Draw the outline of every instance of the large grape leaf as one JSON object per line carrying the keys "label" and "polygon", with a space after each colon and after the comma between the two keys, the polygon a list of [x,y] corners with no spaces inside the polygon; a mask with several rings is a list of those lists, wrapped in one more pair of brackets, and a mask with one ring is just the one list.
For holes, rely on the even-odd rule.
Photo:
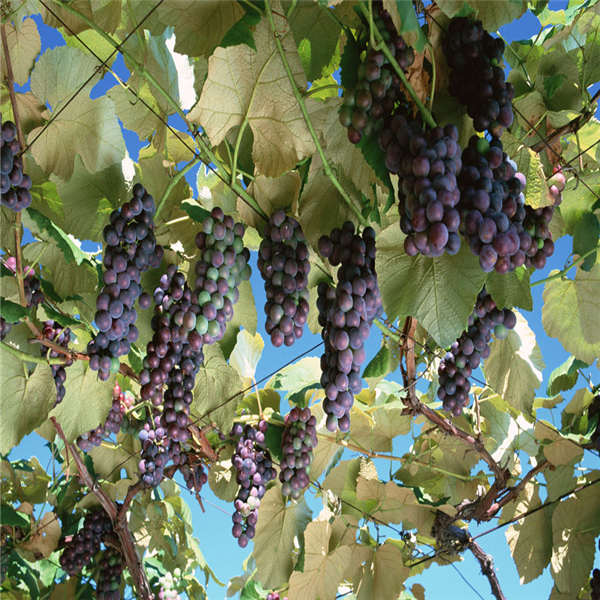
{"label": "large grape leaf", "polygon": [[465,244],[455,256],[444,255],[434,259],[421,256],[409,257],[403,250],[404,237],[396,222],[378,236],[376,265],[384,309],[388,318],[393,319],[399,316],[414,316],[441,347],[448,347],[458,338],[467,325],[467,320],[473,309],[477,295],[483,286],[486,276],[481,270],[477,259]]}
{"label": "large grape leaf", "polygon": [[209,56],[231,27],[244,16],[245,11],[237,1],[207,0],[200,2],[191,2],[187,0],[165,0],[159,9],[160,20],[163,24],[173,28],[176,36],[175,52],[195,56]]}
{"label": "large grape leaf", "polygon": [[527,6],[525,1],[491,2],[487,0],[451,0],[440,0],[436,3],[449,17],[453,17],[459,13],[463,15],[467,13],[476,12],[478,18],[482,20],[484,28],[491,32],[495,31],[505,24],[519,18],[525,11]]}
{"label": "large grape leaf", "polygon": [[531,273],[523,267],[506,274],[499,274],[495,271],[490,272],[486,279],[486,289],[490,294],[498,306],[502,308],[521,308],[528,311],[533,310],[533,302],[530,285],[530,277]]}
{"label": "large grape leaf", "polygon": [[396,436],[409,434],[411,427],[411,417],[402,414],[404,406],[399,400],[394,402],[380,406],[375,406],[352,415],[353,424],[352,431],[352,437],[354,442],[359,444],[364,448],[374,452],[392,452],[392,441]]}
{"label": "large grape leaf", "polygon": [[245,329],[239,332],[237,336],[237,342],[229,358],[229,364],[236,369],[241,377],[244,388],[249,387],[253,381],[258,363],[261,357],[264,346],[264,342],[261,336],[257,332],[254,336]]}
{"label": "large grape leaf", "polygon": [[[542,324],[547,334],[558,339],[566,350],[582,361],[591,364],[600,356],[600,320],[598,316],[600,312],[600,264],[596,263],[589,273],[578,269],[574,279],[557,279],[546,283],[543,295],[544,304],[542,310]],[[553,270],[550,275],[558,272]]]}
{"label": "large grape leaf", "polygon": [[306,392],[311,390],[320,388],[320,360],[316,357],[306,357],[282,369],[276,373],[266,386],[282,392],[287,392],[286,399],[293,403],[298,403],[304,399]]}
{"label": "large grape leaf", "polygon": [[[267,19],[263,17],[255,32],[256,51],[245,45],[217,49],[209,60],[208,74],[200,100],[188,115],[189,120],[202,126],[215,146],[219,145],[231,129],[240,127],[246,118],[254,134],[253,159],[259,172],[269,177],[276,177],[291,169],[304,158],[314,153],[315,146],[299,106],[296,100]],[[281,40],[297,86],[305,89],[307,84],[292,34],[285,19],[279,16],[282,10],[278,1],[273,4],[275,23],[278,31],[285,31]]]}
{"label": "large grape leaf", "polygon": [[293,572],[289,580],[290,587],[287,593],[289,600],[316,600],[335,597],[337,589],[352,555],[352,551],[348,545],[341,545],[329,553],[329,540],[332,532],[331,525],[326,521],[314,521],[308,525],[304,534],[305,548],[305,559],[303,572]]}
{"label": "large grape leaf", "polygon": [[575,385],[579,376],[579,369],[585,368],[590,366],[572,356],[561,365],[552,371],[548,380],[546,393],[550,396],[555,396],[561,392],[572,389]]}
{"label": "large grape leaf", "polygon": [[[299,174],[295,171],[274,179],[258,175],[248,188],[248,192],[256,201],[262,210],[269,216],[279,209],[288,211],[297,200],[301,186],[301,179]],[[260,232],[265,223],[265,219],[239,196],[237,203],[237,209],[241,219],[247,225],[252,226]]]}
{"label": "large grape leaf", "polygon": [[403,566],[402,551],[390,541],[386,540],[377,550],[374,554],[371,561],[366,562],[359,576],[359,583],[357,589],[357,600],[396,600],[404,588],[404,583],[411,573],[408,567]]}
{"label": "large grape leaf", "polygon": [[31,152],[37,164],[47,173],[52,173],[63,180],[68,180],[73,174],[75,156],[79,155],[89,173],[96,173],[122,160],[125,156],[125,144],[112,100],[104,96],[93,100],[88,96],[92,84],[98,81],[95,76],[67,106],[66,99],[72,97],[95,69],[98,61],[78,50],[64,46],[46,51],[38,61],[31,77],[31,90],[39,101],[49,103],[55,116],[50,125],[34,129],[28,136],[29,143],[35,142],[31,147]]}
{"label": "large grape leaf", "polygon": [[584,451],[580,444],[569,437],[564,436],[553,426],[544,421],[540,420],[535,424],[535,434],[536,438],[544,442],[543,451],[545,456],[551,464],[556,466],[565,465],[571,465],[580,461],[583,457]]}
{"label": "large grape leaf", "polygon": [[592,268],[596,261],[598,253],[587,254],[591,251],[598,248],[600,239],[600,223],[596,214],[589,213],[585,213],[575,230],[573,236],[573,254],[581,256],[588,254],[584,260],[579,266],[580,270],[588,271]]}
{"label": "large grape leaf", "polygon": [[594,561],[595,547],[595,537],[600,531],[600,504],[597,500],[597,490],[592,487],[579,491],[576,497],[570,497],[556,506],[552,516],[552,524],[553,544],[551,564],[551,573],[556,585],[561,592],[576,597],[589,578]]}
{"label": "large grape leaf", "polygon": [[[568,179],[563,194],[563,202],[559,209],[564,222],[564,229],[566,234],[573,235],[582,217],[586,213],[591,213],[594,206],[598,200],[596,193],[600,186],[600,171],[588,172],[590,171],[582,171],[579,178],[575,177]],[[578,180],[580,179],[586,183],[587,187]]]}
{"label": "large grape leaf", "polygon": [[[510,525],[505,534],[511,553],[519,574],[521,585],[528,583],[541,575],[550,561],[552,554],[552,533],[550,523],[550,512],[545,510],[539,510],[526,518]],[[529,482],[521,493],[517,502],[509,503],[502,512],[501,521],[508,521],[516,516],[541,507],[538,486]]]}
{"label": "large grape leaf", "polygon": [[492,342],[490,355],[484,363],[486,379],[492,389],[514,408],[531,415],[535,393],[542,380],[542,372],[545,367],[539,347],[536,342],[535,335],[522,315],[517,312],[517,324],[504,340],[496,340]]}
{"label": "large grape leaf", "polygon": [[8,352],[3,350],[0,354],[0,365],[2,393],[0,395],[0,404],[2,415],[0,422],[0,453],[6,454],[23,439],[22,438],[44,422],[56,399],[56,390],[50,366],[38,364],[32,374],[28,374],[24,363]]}
{"label": "large grape leaf", "polygon": [[204,366],[200,369],[196,378],[196,384],[193,392],[194,398],[190,415],[193,422],[198,420],[198,426],[202,426],[208,423],[215,422],[221,432],[226,434],[230,431],[237,406],[242,399],[241,391],[243,386],[236,370],[228,365],[218,344],[204,347]]}
{"label": "large grape leaf", "polygon": [[[10,22],[5,25],[5,30],[14,78],[15,83],[22,87],[28,81],[30,73],[34,66],[35,60],[41,49],[41,39],[35,21],[30,18],[26,18],[20,25],[18,31]],[[3,73],[7,73],[7,67],[4,52],[2,52],[1,69]]]}
{"label": "large grape leaf", "polygon": [[268,589],[277,589],[287,582],[294,567],[294,559],[293,550],[298,542],[298,538],[311,520],[311,511],[303,498],[298,501],[293,501],[288,505],[282,496],[280,486],[274,486],[267,491],[261,502],[257,526],[257,532],[254,542],[254,549],[253,556],[256,562],[260,581]]}

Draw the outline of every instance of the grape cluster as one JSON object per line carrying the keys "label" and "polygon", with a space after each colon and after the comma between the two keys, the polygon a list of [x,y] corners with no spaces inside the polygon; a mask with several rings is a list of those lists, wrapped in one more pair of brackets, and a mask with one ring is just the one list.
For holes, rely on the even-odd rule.
{"label": "grape cluster", "polygon": [[[55,406],[63,400],[66,392],[64,385],[66,378],[66,372],[65,368],[73,364],[73,360],[60,353],[55,350],[43,345],[41,347],[41,355],[51,358],[63,357],[67,359],[60,365],[50,365],[54,379],[57,393]],[[43,335],[45,339],[54,343],[68,350],[68,345],[71,340],[71,333],[69,328],[62,328],[62,326],[52,320],[48,320],[43,323]]]}
{"label": "grape cluster", "polygon": [[95,554],[99,551],[104,535],[112,531],[112,522],[106,513],[102,508],[94,511],[90,512],[85,516],[82,528],[67,542],[59,560],[61,568],[70,576],[80,572],[86,566],[90,563]]}
{"label": "grape cluster", "polygon": [[588,409],[588,420],[590,420],[596,415],[598,415],[598,420],[595,431],[592,433],[591,440],[597,450],[600,452],[600,395],[597,395]]}
{"label": "grape cluster", "polygon": [[493,332],[497,339],[503,339],[508,335],[508,331],[514,328],[516,324],[516,316],[510,309],[499,309],[490,295],[483,289],[478,296],[473,312],[468,321],[468,328],[452,346],[438,367],[439,387],[437,394],[439,399],[443,402],[444,409],[456,416],[460,416],[464,407],[469,404],[470,378],[472,371],[478,368],[483,360],[490,355],[489,343]]}
{"label": "grape cluster", "polygon": [[254,538],[260,502],[266,491],[266,484],[277,476],[269,453],[267,449],[265,435],[268,429],[268,423],[262,419],[258,424],[256,429],[248,423],[244,426],[236,422],[228,436],[236,440],[235,450],[231,461],[236,471],[236,480],[240,487],[234,503],[235,510],[232,517],[233,523],[232,533],[241,548],[245,548],[250,540]]}
{"label": "grape cluster", "polygon": [[201,309],[196,321],[196,331],[203,336],[204,343],[209,345],[221,339],[225,333],[226,325],[233,317],[233,306],[239,299],[239,286],[242,281],[250,279],[251,269],[249,265],[250,253],[243,243],[245,229],[242,223],[235,223],[231,215],[225,215],[220,207],[215,207],[203,222],[203,230],[196,235],[196,244],[200,251],[200,258],[195,265],[195,275],[193,303],[198,305]]}
{"label": "grape cluster", "polygon": [[204,469],[203,463],[196,459],[192,460],[190,454],[185,453],[181,455],[179,470],[183,477],[187,488],[196,492],[200,492],[202,488],[208,481],[208,476]]}
{"label": "grape cluster", "polygon": [[[167,572],[165,575],[160,577],[159,580],[161,587],[158,594],[158,600],[180,600],[180,597],[176,589],[175,579],[171,573]],[[175,577],[180,577],[181,574],[179,569],[175,569]]]}
{"label": "grape cluster", "polygon": [[19,212],[30,207],[32,199],[30,191],[32,185],[32,181],[29,175],[23,173],[23,164],[22,157],[18,155],[20,147],[17,137],[17,130],[15,124],[11,121],[7,121],[2,124],[0,141],[1,145],[0,186],[0,203],[15,212]]}
{"label": "grape cluster", "polygon": [[13,548],[12,541],[6,536],[2,533],[2,542],[0,548],[0,584],[4,583],[9,567],[9,561]]}
{"label": "grape cluster", "polygon": [[279,478],[282,484],[282,494],[297,499],[301,496],[302,490],[308,487],[310,482],[309,476],[313,459],[313,448],[317,447],[318,441],[316,431],[316,418],[312,416],[309,408],[299,409],[295,407],[285,416],[285,428],[282,438],[282,448],[284,457],[281,462],[281,467]]}
{"label": "grape cluster", "polygon": [[443,49],[450,67],[449,93],[458,98],[461,103],[467,107],[468,115],[472,118],[475,130],[479,132],[489,131],[492,136],[499,138],[504,128],[511,125],[514,117],[511,102],[514,97],[514,87],[505,81],[504,71],[500,66],[505,46],[502,39],[493,37],[483,29],[481,21],[471,22],[467,17],[458,17],[450,22],[448,35],[443,42]]}
{"label": "grape cluster", "polygon": [[283,344],[290,346],[302,336],[309,309],[308,273],[310,272],[309,253],[301,227],[295,219],[286,216],[284,210],[278,210],[271,217],[270,221],[265,227],[264,236],[259,249],[258,268],[264,281],[267,300],[265,307],[266,320],[265,329],[275,347],[279,347]]}
{"label": "grape cluster", "polygon": [[401,216],[400,227],[407,236],[404,245],[406,253],[411,256],[418,254],[434,257],[440,256],[445,252],[452,255],[457,253],[460,247],[460,239],[457,232],[460,224],[460,215],[456,208],[460,195],[456,179],[461,169],[460,149],[458,145],[458,131],[455,125],[447,125],[444,129],[437,127],[426,133],[422,125],[415,121],[408,123],[402,115],[397,122],[396,140],[387,146],[386,163],[394,164],[399,176],[399,211]]}
{"label": "grape cluster", "polygon": [[523,193],[526,183],[524,175],[516,171],[516,165],[503,150],[502,141],[493,139],[490,143],[484,138],[473,135],[462,154],[463,168],[459,176],[461,223],[461,229],[473,253],[478,256],[481,268],[486,272],[494,270],[502,274],[524,265],[540,269],[545,266],[546,258],[552,255],[554,248],[548,226],[554,211],[554,206],[534,209],[526,205]]}
{"label": "grape cluster", "polygon": [[[23,283],[25,300],[28,308],[36,307],[44,301],[44,295],[41,289],[41,284],[40,280],[36,278],[34,269],[30,266],[23,267]],[[17,262],[15,257],[8,257],[5,261],[5,266],[14,274],[16,274],[16,270]]]}
{"label": "grape cluster", "polygon": [[366,227],[360,236],[355,230],[353,222],[345,222],[342,229],[334,228],[329,236],[322,236],[318,242],[319,251],[334,267],[339,265],[337,274],[338,282],[334,292],[328,290],[328,283],[322,282],[318,287],[318,297],[319,322],[323,328],[322,335],[325,345],[325,351],[321,358],[321,383],[326,395],[323,405],[327,418],[327,427],[331,432],[339,428],[343,433],[350,429],[349,413],[354,401],[354,395],[360,392],[362,388],[360,369],[366,358],[364,342],[368,339],[373,319],[382,313],[382,306],[375,269],[375,231],[370,227]]}
{"label": "grape cluster", "polygon": [[123,392],[117,382],[113,390],[113,401],[107,417],[105,423],[83,434],[77,438],[76,442],[79,448],[84,452],[88,452],[94,447],[99,447],[103,439],[113,434],[119,433],[125,414],[135,403],[135,398],[130,391]]}
{"label": "grape cluster", "polygon": [[106,226],[103,233],[106,244],[103,260],[104,271],[103,276],[104,285],[96,301],[95,323],[99,331],[95,338],[88,346],[91,369],[99,371],[99,378],[104,381],[108,379],[110,372],[117,372],[120,366],[119,357],[129,353],[131,343],[137,341],[139,333],[135,325],[137,314],[133,304],[139,299],[139,305],[143,310],[151,305],[151,297],[143,292],[140,284],[141,274],[150,267],[156,268],[160,265],[164,252],[162,247],[156,244],[153,218],[155,206],[153,197],[138,183],[133,188],[133,197],[120,208],[113,211],[110,216],[110,224]]}
{"label": "grape cluster", "polygon": [[[401,81],[382,51],[367,47],[363,63],[358,68],[358,83],[355,89],[344,90],[344,104],[339,113],[340,123],[348,129],[348,139],[355,145],[365,136],[369,136],[382,129],[393,113],[396,102],[405,100],[401,87]],[[382,34],[385,42],[401,68],[405,70],[413,64],[415,57],[414,51],[397,32],[390,15],[383,7],[381,2],[374,3],[377,13],[374,23]]]}
{"label": "grape cluster", "polygon": [[[280,594],[277,592],[271,592],[267,594],[266,599],[267,600],[280,600]],[[287,600],[287,597],[285,597],[281,600]]]}
{"label": "grape cluster", "polygon": [[120,589],[121,577],[123,570],[123,557],[118,551],[111,547],[107,547],[104,551],[99,563],[99,574],[96,589],[96,596],[97,600],[120,600]]}
{"label": "grape cluster", "polygon": [[155,311],[151,324],[154,333],[152,339],[147,345],[147,352],[140,375],[141,400],[152,400],[154,410],[138,434],[143,446],[140,468],[145,484],[155,487],[160,483],[166,463],[170,458],[177,465],[181,459],[181,444],[188,440],[189,407],[192,402],[196,374],[203,361],[203,337],[198,331],[198,320],[201,316],[199,306],[194,300],[195,293],[188,286],[184,276],[175,265],[169,265],[154,293]]}

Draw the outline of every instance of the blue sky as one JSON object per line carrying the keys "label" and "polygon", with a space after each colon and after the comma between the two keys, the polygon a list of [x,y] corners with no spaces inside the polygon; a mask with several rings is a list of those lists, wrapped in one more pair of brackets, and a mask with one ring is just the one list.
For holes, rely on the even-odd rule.
{"label": "blue sky", "polygon": [[[206,513],[202,513],[193,496],[182,491],[192,509],[194,530],[206,559],[220,580],[225,582],[230,578],[242,572],[242,564],[250,549],[241,550],[230,534],[231,526],[230,514],[231,506],[216,498],[206,485],[203,496]],[[491,597],[488,581],[480,574],[479,566],[471,554],[467,554],[463,562],[444,567],[432,566],[421,575],[409,580],[408,584],[420,583],[425,587],[427,600],[443,600],[454,598],[465,600]],[[483,548],[494,556],[495,564],[505,594],[510,600],[548,598],[552,586],[552,581],[547,569],[541,577],[526,586],[520,587],[518,575],[505,538],[505,528],[484,537],[480,541]],[[266,342],[262,358],[255,376],[260,379],[320,342],[320,337],[312,335],[306,327],[304,336],[290,348],[273,349],[264,330],[264,322],[260,309],[265,301],[262,279],[255,268],[251,281],[259,312],[258,330]],[[534,309],[525,314],[542,350],[546,366],[539,394],[543,396],[549,373],[569,357],[558,341],[545,335],[541,323],[541,313],[543,286],[533,288]],[[501,28],[502,35],[509,41],[533,37],[539,30],[539,22],[532,14],[528,13],[516,22]],[[544,269],[532,275],[534,281],[546,277],[551,270],[563,268],[572,250],[572,238],[566,237],[558,240],[555,252]],[[42,465],[46,464],[49,454],[42,440],[34,434],[26,438],[22,444],[11,453],[12,460],[37,455]],[[42,37],[42,51],[65,43],[60,33],[44,25],[40,18],[35,17]],[[123,130],[129,154],[136,161],[142,145],[134,132]],[[381,344],[381,334],[375,326],[367,345],[368,360],[374,356]],[[109,73],[93,90],[92,97],[100,96],[116,83]],[[129,74],[120,55],[112,68],[126,81]],[[224,598],[225,590],[211,582],[208,588],[210,599]],[[394,452],[397,456],[408,450],[411,439],[395,440]],[[378,461],[379,476],[384,479],[389,471],[389,461]],[[471,534],[491,529],[495,522],[479,527],[470,523]],[[195,192],[197,167],[191,171],[186,177]],[[599,459],[588,453],[586,465],[599,468]],[[315,515],[320,511],[321,501],[313,498],[310,502]],[[178,117],[172,117],[169,122],[181,130],[185,129]],[[550,2],[553,9],[566,7],[566,2]],[[87,243],[83,249],[95,250],[97,246]],[[344,458],[352,458],[352,454],[347,452]],[[595,371],[592,375],[597,379],[599,374]],[[600,565],[598,555],[595,564]]]}

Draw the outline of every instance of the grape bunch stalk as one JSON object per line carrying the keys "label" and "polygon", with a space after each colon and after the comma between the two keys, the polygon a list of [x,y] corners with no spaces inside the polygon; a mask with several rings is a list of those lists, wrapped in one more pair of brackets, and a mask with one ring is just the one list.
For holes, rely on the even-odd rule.
{"label": "grape bunch stalk", "polygon": [[451,255],[456,254],[460,247],[460,239],[457,232],[460,224],[460,215],[456,207],[460,198],[460,194],[457,184],[457,177],[461,169],[460,149],[458,145],[458,129],[449,123],[445,128],[437,127],[426,132],[421,124],[416,121],[408,122],[402,116],[397,122],[396,144],[390,144],[387,149],[386,162],[392,161],[391,154],[399,176],[399,211],[401,216],[400,225],[402,230],[407,236],[404,243],[405,252],[410,256],[415,256],[419,253],[426,256],[437,257],[446,252]]}
{"label": "grape bunch stalk", "polygon": [[112,434],[116,434],[120,431],[125,415],[129,409],[133,407],[135,403],[135,398],[131,391],[123,392],[119,384],[115,383],[113,390],[113,401],[107,417],[104,423],[78,437],[76,441],[79,448],[85,452],[89,452],[92,448],[100,446],[102,440],[108,437]]}
{"label": "grape bunch stalk", "polygon": [[445,410],[458,417],[469,403],[470,379],[473,371],[479,367],[482,361],[490,355],[490,349],[489,345],[493,333],[497,339],[505,339],[509,331],[515,327],[517,321],[515,313],[508,309],[500,309],[484,288],[479,294],[473,311],[468,320],[468,328],[451,347],[449,352],[445,356],[438,367],[439,387],[437,394]]}
{"label": "grape bunch stalk", "polygon": [[278,210],[272,215],[269,223],[265,226],[263,239],[259,249],[258,268],[264,281],[267,300],[265,307],[266,320],[265,329],[275,347],[279,347],[283,344],[290,346],[302,336],[309,309],[308,275],[310,271],[309,253],[301,227],[295,219],[286,216],[284,210]]}
{"label": "grape bunch stalk", "polygon": [[59,560],[61,568],[69,575],[72,576],[78,573],[91,562],[93,558],[100,549],[104,536],[108,533],[112,532],[112,522],[105,511],[102,509],[97,509],[86,514],[82,528],[67,542],[62,552]]}
{"label": "grape bunch stalk", "polygon": [[281,467],[279,478],[282,484],[282,494],[297,500],[301,495],[303,490],[309,486],[310,481],[309,476],[313,459],[313,450],[318,444],[316,429],[316,418],[312,416],[309,408],[299,409],[295,406],[285,417],[285,427],[282,438],[282,449],[284,457],[281,462]]}
{"label": "grape bunch stalk", "polygon": [[325,281],[319,284],[317,305],[325,350],[321,358],[321,384],[327,395],[322,405],[327,416],[326,425],[331,432],[338,428],[346,433],[350,427],[349,414],[354,402],[354,396],[362,390],[360,369],[366,358],[364,343],[368,338],[374,317],[381,315],[383,310],[375,269],[375,230],[366,226],[361,235],[355,232],[354,223],[347,221],[341,229],[335,227],[329,236],[322,236],[318,243],[319,252],[335,267],[339,265],[337,272],[338,282],[333,292]]}
{"label": "grape bunch stalk", "polygon": [[466,16],[453,19],[450,23],[448,35],[445,39],[442,46],[450,68],[449,92],[467,107],[467,112],[472,119],[475,130],[479,132],[488,131],[492,137],[499,138],[502,134],[504,128],[512,124],[514,117],[511,103],[514,97],[514,88],[511,83],[505,81],[504,71],[500,66],[505,47],[503,40],[499,38],[493,38],[483,27],[481,21],[471,22]]}
{"label": "grape bunch stalk", "polygon": [[19,155],[20,147],[17,137],[17,130],[15,124],[11,121],[2,122],[0,142],[1,146],[0,181],[0,203],[16,213],[31,206],[32,198],[30,191],[32,184],[31,177],[23,172],[23,158]]}
{"label": "grape bunch stalk", "polygon": [[220,207],[215,207],[203,222],[203,230],[197,234],[195,242],[200,251],[200,257],[195,266],[195,280],[189,284],[194,291],[193,302],[201,308],[196,320],[196,331],[203,336],[203,343],[209,345],[220,340],[225,333],[226,325],[233,317],[234,311],[233,306],[239,299],[239,286],[243,280],[248,280],[252,272],[248,263],[250,256],[249,250],[244,247],[243,240],[245,229],[242,223],[235,223],[231,215],[225,215]]}
{"label": "grape bunch stalk", "polygon": [[232,533],[241,548],[245,548],[250,540],[254,538],[260,502],[266,492],[266,484],[277,476],[266,443],[265,435],[268,429],[268,423],[264,420],[260,420],[256,428],[249,424],[243,425],[235,423],[228,437],[236,440],[235,449],[232,459],[232,463],[236,471],[236,480],[240,487],[234,503],[235,510],[232,517],[233,524]]}
{"label": "grape bunch stalk", "polygon": [[123,558],[120,552],[112,547],[107,547],[104,551],[101,558],[98,563],[99,571],[96,588],[96,600],[120,600],[121,596],[119,587],[123,570]]}
{"label": "grape bunch stalk", "polygon": [[[60,365],[50,365],[55,383],[57,395],[55,406],[63,401],[66,391],[64,386],[66,379],[66,372],[65,368],[73,364],[73,360],[58,352],[54,349],[43,345],[41,347],[41,355],[51,358],[64,357],[66,361]],[[69,328],[64,328],[53,320],[48,320],[43,323],[43,335],[45,339],[67,349],[71,339],[71,332]]]}
{"label": "grape bunch stalk", "polygon": [[[340,110],[339,117],[340,123],[348,129],[348,139],[353,144],[359,143],[363,136],[368,137],[382,130],[391,118],[397,102],[405,102],[406,100],[401,90],[401,80],[382,51],[367,46],[363,62],[358,69],[358,82],[355,89],[344,89],[344,104]],[[384,42],[402,69],[406,70],[413,64],[415,57],[414,51],[397,32],[389,12],[384,10],[381,2],[374,2],[375,15],[374,24],[382,34]]]}
{"label": "grape bunch stalk", "polygon": [[150,268],[157,268],[161,263],[164,251],[156,242],[153,217],[155,212],[154,198],[139,183],[134,185],[132,198],[119,209],[115,209],[110,216],[110,224],[106,226],[103,233],[106,244],[103,259],[103,287],[97,298],[96,305],[95,323],[99,331],[95,338],[88,345],[88,353],[90,357],[90,368],[99,372],[99,378],[103,381],[107,380],[111,372],[117,372],[120,366],[119,357],[129,354],[131,346],[138,338],[139,332],[135,325],[137,314],[134,304],[137,299],[141,308],[146,310],[151,304],[151,297],[143,291],[140,284],[141,274]]}

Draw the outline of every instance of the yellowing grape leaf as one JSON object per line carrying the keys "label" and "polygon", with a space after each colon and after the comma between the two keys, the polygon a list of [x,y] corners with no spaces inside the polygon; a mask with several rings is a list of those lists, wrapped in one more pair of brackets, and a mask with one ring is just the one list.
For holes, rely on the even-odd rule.
{"label": "yellowing grape leaf", "polygon": [[[30,73],[34,66],[35,60],[41,49],[41,39],[35,21],[31,18],[26,18],[20,25],[18,30],[10,23],[4,25],[5,29],[12,69],[15,83],[22,86],[28,81]],[[7,68],[3,48],[1,65],[2,67],[2,73],[7,73]]]}
{"label": "yellowing grape leaf", "polygon": [[404,584],[410,573],[408,567],[403,566],[402,553],[400,549],[387,541],[376,550],[371,561],[365,564],[359,578],[357,593],[357,600],[396,600],[404,588]]}

